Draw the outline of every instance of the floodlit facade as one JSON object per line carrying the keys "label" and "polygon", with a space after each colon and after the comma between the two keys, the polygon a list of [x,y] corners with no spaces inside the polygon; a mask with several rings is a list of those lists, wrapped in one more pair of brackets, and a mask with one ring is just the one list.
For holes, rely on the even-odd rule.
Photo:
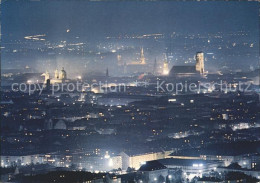
{"label": "floodlit facade", "polygon": [[197,52],[196,55],[196,71],[200,73],[200,74],[204,74],[204,53],[202,52]]}

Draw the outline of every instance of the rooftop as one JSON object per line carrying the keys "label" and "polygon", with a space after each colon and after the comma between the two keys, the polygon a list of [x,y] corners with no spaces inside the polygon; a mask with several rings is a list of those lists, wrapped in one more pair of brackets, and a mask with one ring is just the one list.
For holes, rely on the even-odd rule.
{"label": "rooftop", "polygon": [[166,167],[158,161],[156,160],[152,161],[149,161],[145,163],[145,164],[140,167],[139,171],[152,171],[164,169],[167,169],[167,167]]}

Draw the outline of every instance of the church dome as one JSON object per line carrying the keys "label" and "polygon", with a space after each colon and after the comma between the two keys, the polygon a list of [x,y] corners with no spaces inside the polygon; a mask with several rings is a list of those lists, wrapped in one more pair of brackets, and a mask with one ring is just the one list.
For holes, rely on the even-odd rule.
{"label": "church dome", "polygon": [[66,72],[63,67],[59,74],[59,79],[66,79],[67,75],[66,77]]}

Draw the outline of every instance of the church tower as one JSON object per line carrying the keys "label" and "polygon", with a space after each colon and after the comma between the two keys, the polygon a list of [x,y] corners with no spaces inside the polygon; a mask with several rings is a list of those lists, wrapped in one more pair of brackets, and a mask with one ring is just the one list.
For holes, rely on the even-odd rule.
{"label": "church tower", "polygon": [[122,57],[119,53],[117,56],[117,63],[118,65],[122,65]]}
{"label": "church tower", "polygon": [[202,52],[197,52],[196,55],[196,71],[200,73],[200,74],[204,74],[204,53]]}
{"label": "church tower", "polygon": [[59,79],[60,79],[62,80],[67,79],[67,75],[65,69],[64,71],[64,67],[63,67],[59,74]]}
{"label": "church tower", "polygon": [[44,82],[45,83],[47,83],[47,79],[48,81],[50,79],[50,75],[48,71],[47,71],[41,75],[45,77]]}
{"label": "church tower", "polygon": [[140,64],[146,64],[144,55],[143,46],[141,49],[140,60]]}
{"label": "church tower", "polygon": [[163,67],[163,75],[168,75],[169,73],[169,69],[168,62],[166,54],[164,54],[164,58]]}
{"label": "church tower", "polygon": [[59,79],[59,72],[57,68],[55,71],[55,79]]}

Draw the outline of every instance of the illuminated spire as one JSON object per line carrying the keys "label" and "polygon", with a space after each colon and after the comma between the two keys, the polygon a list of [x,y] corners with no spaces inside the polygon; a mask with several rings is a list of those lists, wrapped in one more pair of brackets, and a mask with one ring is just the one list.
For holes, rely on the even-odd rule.
{"label": "illuminated spire", "polygon": [[119,53],[117,56],[118,65],[122,65],[122,57]]}
{"label": "illuminated spire", "polygon": [[55,79],[58,79],[59,77],[59,72],[57,68],[55,71]]}
{"label": "illuminated spire", "polygon": [[204,53],[202,52],[197,52],[196,55],[196,71],[200,73],[200,74],[204,74]]}
{"label": "illuminated spire", "polygon": [[142,64],[146,64],[144,55],[143,46],[141,49],[140,60],[141,65]]}
{"label": "illuminated spire", "polygon": [[163,75],[168,75],[169,74],[169,70],[167,57],[165,53],[164,55],[164,59],[163,66]]}

